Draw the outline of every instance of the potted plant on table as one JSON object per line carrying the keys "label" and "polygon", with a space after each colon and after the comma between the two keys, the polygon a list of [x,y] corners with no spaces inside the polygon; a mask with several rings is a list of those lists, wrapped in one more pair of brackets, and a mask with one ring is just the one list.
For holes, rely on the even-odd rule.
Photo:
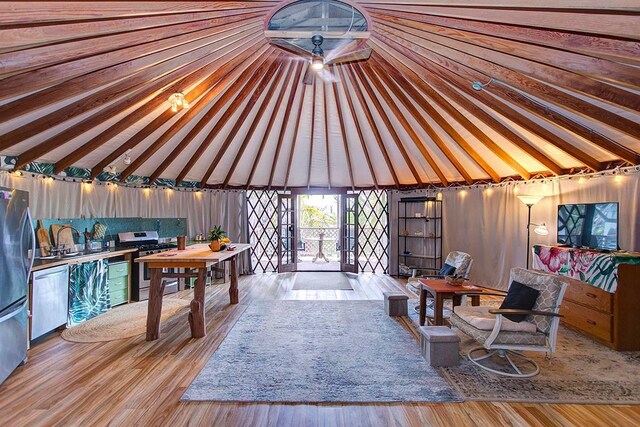
{"label": "potted plant on table", "polygon": [[226,233],[221,227],[220,225],[216,225],[210,230],[209,235],[210,246],[211,250],[215,252],[220,251],[221,245],[221,239],[223,239]]}

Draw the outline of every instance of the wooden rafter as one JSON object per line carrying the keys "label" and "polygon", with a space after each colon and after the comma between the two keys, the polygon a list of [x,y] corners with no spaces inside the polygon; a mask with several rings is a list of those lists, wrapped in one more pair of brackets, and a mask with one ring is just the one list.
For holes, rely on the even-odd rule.
{"label": "wooden rafter", "polygon": [[271,83],[278,70],[282,65],[281,54],[277,58],[273,63],[262,78],[257,84],[253,92],[244,108],[241,112],[238,120],[234,125],[218,150],[215,157],[200,181],[202,187],[204,187],[216,167],[225,154],[240,129],[249,116],[251,111],[260,98],[262,94]]}
{"label": "wooden rafter", "polygon": [[[369,65],[361,67],[391,110],[396,118],[414,143],[425,159],[438,175],[442,184],[446,186],[448,181],[442,179],[443,174],[440,170],[436,161],[427,149],[427,145],[416,132],[400,110],[393,99],[376,74]],[[409,111],[429,135],[435,144],[467,182],[472,182],[472,178],[448,148],[445,143],[439,136],[426,122],[413,105],[408,99],[397,87],[392,87],[397,90],[391,89]]]}
{"label": "wooden rafter", "polygon": [[[306,91],[308,85],[302,83],[302,91],[298,107],[297,120],[295,120],[295,123],[291,146],[289,153],[283,189],[287,190],[292,165],[295,152],[296,144],[297,143],[304,103]],[[273,175],[273,170],[270,179],[269,187],[271,190],[271,186]],[[311,65],[307,65],[307,69],[308,67]]]}
{"label": "wooden rafter", "polygon": [[[285,110],[285,112],[276,144],[276,149],[272,160],[272,164],[269,175],[268,188],[270,190],[272,186],[275,173],[278,163],[283,142],[290,119],[291,113],[293,109],[293,103],[299,88],[302,86],[302,94],[298,109],[298,115],[295,121],[296,130],[294,131],[294,135],[297,134],[297,129],[300,122],[300,117],[304,100],[304,93],[306,85],[302,85],[300,81],[304,66],[298,67],[298,69],[292,82],[293,86]],[[287,170],[287,178],[288,176],[288,168]],[[293,152],[293,147],[291,151]]]}
{"label": "wooden rafter", "polygon": [[[352,191],[355,191],[355,186],[351,156],[347,139],[346,130],[342,109],[338,91],[338,86],[336,82],[332,82],[331,86],[333,90],[339,124],[347,163],[351,186]],[[331,70],[335,75],[336,71],[335,66],[331,66]]]}
{"label": "wooden rafter", "polygon": [[[275,76],[273,81],[270,85],[261,104],[260,105],[256,114],[252,121],[246,134],[226,175],[223,182],[223,186],[226,187],[236,170],[237,166],[247,147],[255,131],[270,103],[273,95],[276,91],[281,80],[285,76],[285,72],[278,72]],[[288,60],[286,76],[289,77],[293,68],[291,61]],[[275,110],[269,119],[270,122],[273,122],[275,114]]]}
{"label": "wooden rafter", "polygon": [[429,113],[430,117],[455,141],[469,156],[495,180],[499,180],[499,176],[493,170],[478,154],[428,102],[425,97],[421,94],[402,76],[396,70],[391,68],[383,59],[379,61],[376,56],[371,61],[378,76],[386,84],[424,130],[432,139],[467,182],[472,182],[473,180],[469,174],[449,148],[446,143],[440,136],[436,130],[432,127],[412,103],[408,96],[403,93],[400,89],[401,86],[421,108]]}
{"label": "wooden rafter", "polygon": [[401,33],[394,29],[388,31],[377,28],[375,37],[409,49],[414,53],[446,68],[452,72],[467,73],[472,69],[479,77],[475,79],[489,80],[489,78],[499,79],[516,88],[579,115],[599,122],[636,138],[640,140],[640,124],[564,91],[555,88],[543,82],[494,63],[439,45],[430,45],[434,50],[427,49],[413,42],[413,36],[404,32]]}
{"label": "wooden rafter", "polygon": [[533,61],[542,64],[547,64],[568,71],[600,80],[608,81],[632,88],[640,88],[640,76],[635,67],[609,60],[564,50],[501,38],[494,34],[484,34],[480,37],[475,33],[466,31],[389,15],[381,15],[374,12],[373,16],[387,23],[393,23],[397,26],[404,26],[455,40],[499,52],[505,51],[516,57]]}
{"label": "wooden rafter", "polygon": [[[264,132],[259,147],[258,152],[252,164],[246,185],[248,189],[250,186],[258,165],[262,157],[263,152],[267,144],[269,136],[276,122],[277,115],[280,110],[285,94],[287,91],[287,84],[295,88],[303,67],[303,63],[299,62],[297,65],[291,64],[288,71],[274,107],[273,112],[269,120],[267,127]],[[290,96],[291,102],[296,92],[292,89]],[[281,126],[281,133],[286,129]],[[294,68],[296,72],[294,76]]]}
{"label": "wooden rafter", "polygon": [[[403,74],[432,99],[477,139],[482,143],[506,164],[514,170],[524,179],[530,179],[530,173],[498,144],[490,138],[465,115],[429,85],[410,68],[398,61],[393,61],[390,55],[388,55],[381,50],[381,54],[402,70]],[[426,70],[422,70],[426,75],[430,75],[430,83],[449,98],[453,100],[463,107],[467,107],[472,108],[469,102],[447,85],[432,75]],[[491,127],[508,131],[504,126],[492,117],[487,115],[489,120],[486,124]],[[405,56],[410,53],[401,46],[397,49]],[[421,66],[416,57],[411,57],[411,59],[417,66]]]}
{"label": "wooden rafter", "polygon": [[329,134],[329,126],[327,92],[327,84],[323,82],[323,102],[324,122],[325,144],[326,153],[327,159],[327,180],[328,188],[331,188],[331,166],[330,157]]}
{"label": "wooden rafter", "polygon": [[[244,65],[249,58],[260,57],[265,50],[259,42],[244,50],[237,52],[230,52],[229,56],[224,58],[229,62],[222,64],[209,76],[201,82],[186,95],[186,99],[190,102],[190,108],[185,112],[181,112],[181,116],[139,156],[123,171],[122,175],[128,176],[132,173],[154,153],[164,145],[176,133],[185,126],[218,95],[229,85],[238,68]],[[92,174],[98,174],[109,164],[118,158],[126,151],[134,148],[173,117],[176,113],[172,112],[169,106],[165,104],[165,110],[156,118],[121,144],[109,155],[96,164],[92,170]],[[151,111],[151,104],[145,104],[133,113],[112,126],[102,134],[83,146],[67,159],[57,163],[56,168],[61,169],[71,164],[75,157],[80,158],[92,150],[108,141],[115,135],[131,125],[136,115],[148,115]],[[163,99],[162,105],[167,102]]]}
{"label": "wooden rafter", "polygon": [[[354,72],[350,65],[345,68],[346,72],[349,76],[354,91],[367,120],[368,125],[372,132],[385,161],[395,183],[398,185],[400,184],[398,177],[383,140],[372,113],[359,85]],[[414,167],[411,171],[417,183],[420,180]],[[411,163],[409,162],[407,166]]]}
{"label": "wooden rafter", "polygon": [[[353,101],[351,96],[347,89],[345,74],[343,71],[343,66],[334,67],[335,70],[339,71],[343,83],[343,87],[345,92],[345,96],[350,114],[354,123],[358,135],[358,139],[362,148],[374,186],[377,189],[379,185],[371,159],[365,140],[362,129],[355,110]],[[396,179],[396,186],[398,185]]]}
{"label": "wooden rafter", "polygon": [[307,175],[307,188],[311,187],[310,186],[311,174],[312,160],[313,158],[315,125],[316,105],[317,81],[318,79],[314,72],[313,74],[312,87],[312,95],[311,118],[310,143],[309,144],[309,155]]}

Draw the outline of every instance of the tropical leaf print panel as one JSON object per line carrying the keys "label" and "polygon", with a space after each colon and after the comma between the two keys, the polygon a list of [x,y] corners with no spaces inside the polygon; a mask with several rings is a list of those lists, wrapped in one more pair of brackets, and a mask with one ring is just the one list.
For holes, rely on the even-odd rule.
{"label": "tropical leaf print panel", "polygon": [[105,312],[111,308],[109,288],[107,283],[108,273],[108,264],[106,260],[97,260],[71,266],[69,292],[69,310],[67,326],[72,326],[85,321]]}

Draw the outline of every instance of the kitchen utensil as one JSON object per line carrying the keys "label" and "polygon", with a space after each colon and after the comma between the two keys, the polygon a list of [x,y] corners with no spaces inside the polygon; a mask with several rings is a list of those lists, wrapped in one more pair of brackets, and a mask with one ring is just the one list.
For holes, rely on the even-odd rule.
{"label": "kitchen utensil", "polygon": [[47,230],[45,229],[41,220],[38,220],[38,228],[36,232],[38,242],[42,256],[50,256],[51,243],[49,234]]}

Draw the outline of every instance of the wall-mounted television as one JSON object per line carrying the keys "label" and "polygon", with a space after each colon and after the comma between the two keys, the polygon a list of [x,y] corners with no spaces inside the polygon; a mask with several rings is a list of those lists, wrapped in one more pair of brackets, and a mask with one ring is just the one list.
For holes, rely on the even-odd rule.
{"label": "wall-mounted television", "polygon": [[558,215],[557,238],[558,243],[574,247],[584,247],[601,250],[608,250],[613,251],[618,250],[618,202],[608,203],[568,204],[558,206]]}

